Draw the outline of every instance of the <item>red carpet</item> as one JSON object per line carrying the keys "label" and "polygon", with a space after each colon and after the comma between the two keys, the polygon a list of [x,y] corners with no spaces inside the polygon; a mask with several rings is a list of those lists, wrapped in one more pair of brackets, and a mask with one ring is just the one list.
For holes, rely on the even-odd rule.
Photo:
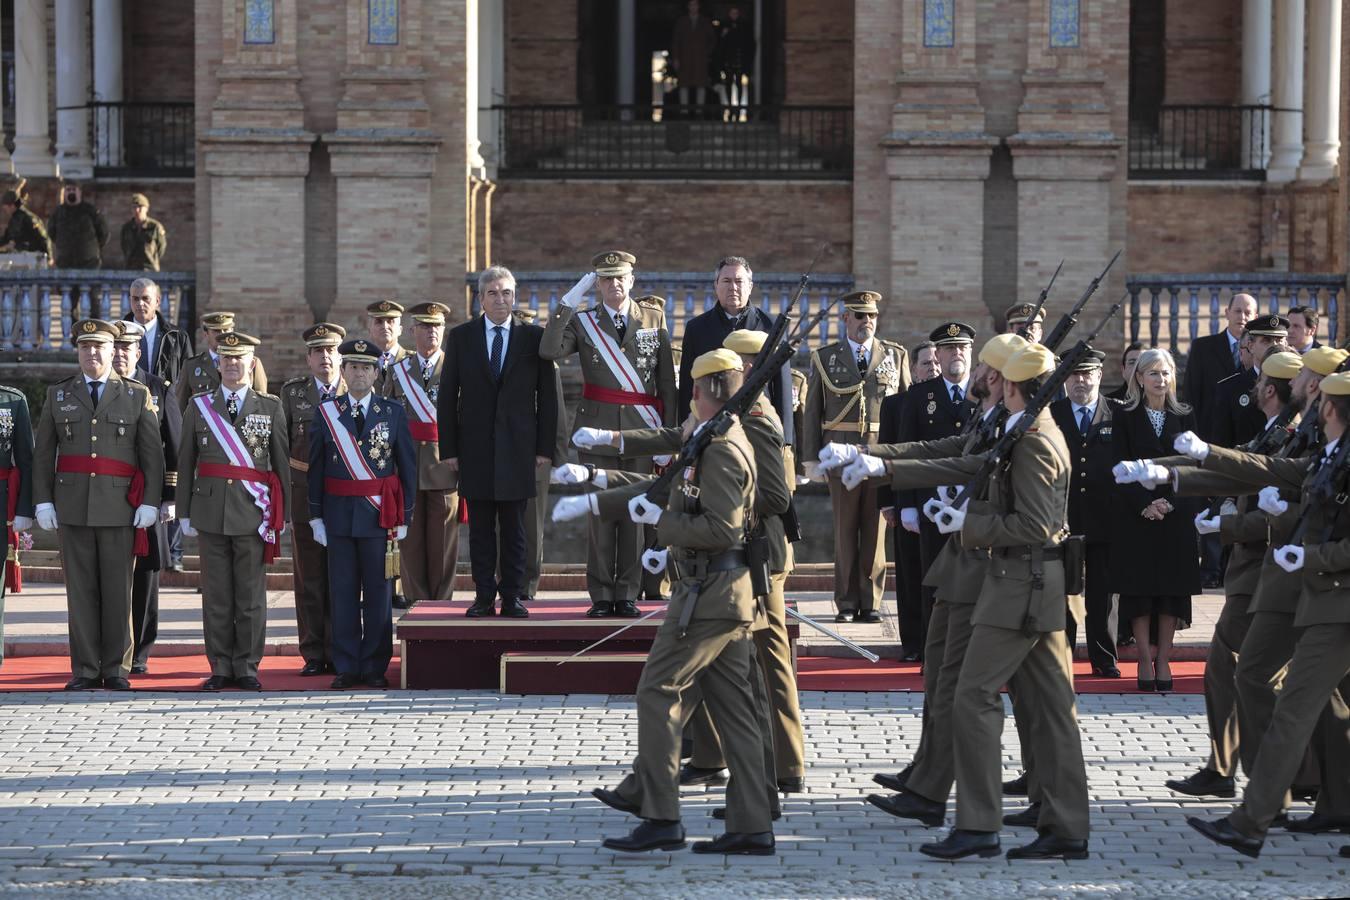
{"label": "red carpet", "polygon": [[[852,692],[877,691],[921,691],[923,682],[917,664],[884,660],[873,665],[863,660],[823,657],[804,657],[799,660],[799,686],[801,690]],[[70,676],[69,661],[65,656],[6,657],[0,671],[0,691],[60,691]],[[149,675],[132,677],[133,690],[158,691],[195,691],[210,672],[203,656],[152,657]],[[266,691],[327,691],[331,676],[301,677],[297,674],[303,662],[299,656],[265,656],[259,676]],[[1122,663],[1122,679],[1093,678],[1087,662],[1076,663],[1075,686],[1079,693],[1135,693],[1135,664]],[[1202,694],[1204,662],[1182,662],[1172,663],[1176,693]],[[399,661],[396,657],[387,674],[391,687],[399,686]]]}

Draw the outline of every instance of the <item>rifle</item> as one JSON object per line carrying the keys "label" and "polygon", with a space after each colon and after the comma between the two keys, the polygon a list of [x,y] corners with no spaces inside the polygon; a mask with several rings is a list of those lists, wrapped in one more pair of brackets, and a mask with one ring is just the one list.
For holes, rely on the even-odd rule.
{"label": "rifle", "polygon": [[[1304,544],[1307,531],[1309,511],[1314,507],[1334,503],[1343,508],[1348,499],[1345,492],[1350,476],[1350,433],[1346,433],[1342,437],[1331,460],[1321,465],[1305,483],[1303,494],[1303,505],[1294,529],[1286,544],[1293,546]],[[1337,516],[1332,517],[1323,526],[1320,533],[1313,537],[1312,543],[1324,543],[1330,538]]]}
{"label": "rifle", "polygon": [[1055,352],[1077,323],[1078,317],[1120,255],[1122,251],[1117,251],[1100,274],[1092,280],[1071,310],[1063,315],[1049,335],[1040,343]]}
{"label": "rifle", "polygon": [[1016,333],[1021,337],[1026,338],[1030,326],[1042,311],[1047,300],[1050,291],[1064,265],[1064,261],[1062,258],[1048,284],[1041,291],[1035,308]]}
{"label": "rifle", "polygon": [[[1291,428],[1290,424],[1300,411],[1292,402],[1284,407],[1269,427],[1247,445],[1246,452],[1263,455],[1272,455],[1287,443],[1293,439],[1302,426],[1297,429]],[[1220,515],[1223,503],[1228,497],[1215,497],[1209,507],[1204,517],[1211,518]]]}

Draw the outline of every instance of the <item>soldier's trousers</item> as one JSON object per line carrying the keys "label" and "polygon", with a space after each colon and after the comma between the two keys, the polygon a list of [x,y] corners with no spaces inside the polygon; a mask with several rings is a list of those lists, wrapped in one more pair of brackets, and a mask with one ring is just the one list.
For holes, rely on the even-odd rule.
{"label": "soldier's trousers", "polygon": [[198,543],[201,559],[204,635],[207,654],[212,674],[229,678],[256,677],[265,648],[266,608],[266,586],[264,560],[264,543],[256,532],[242,535],[226,535],[199,531]]}
{"label": "soldier's trousers", "polygon": [[133,664],[139,666],[146,665],[152,648],[158,637],[160,570],[148,568],[145,558],[137,558],[133,571],[132,605],[133,627]]}
{"label": "soldier's trousers", "polygon": [[416,492],[414,510],[406,537],[400,546],[402,593],[408,600],[449,602],[452,598],[458,553],[459,531],[458,512],[459,496],[456,491],[420,491]]}
{"label": "soldier's trousers", "polygon": [[[291,533],[293,556],[293,584],[297,622],[299,651],[306,663],[330,664],[332,660],[331,647],[332,632],[327,550],[313,539],[312,529],[307,520],[292,523]],[[292,481],[292,497],[304,497],[307,487]]]}
{"label": "soldier's trousers", "polygon": [[939,596],[930,617],[924,665],[924,720],[919,749],[914,758],[914,764],[906,783],[906,790],[932,801],[944,803],[950,794],[955,778],[952,727],[953,704],[957,685],[972,630],[971,620],[974,604],[944,602]]}
{"label": "soldier's trousers", "polygon": [[[636,599],[643,582],[640,558],[645,547],[643,528],[626,519],[610,522],[597,516],[588,516],[587,588],[592,604],[623,602]],[[651,473],[653,466],[651,457],[616,457],[577,453],[580,464],[641,474]]]}
{"label": "soldier's trousers", "polygon": [[73,676],[87,678],[125,677],[129,674],[133,652],[131,597],[133,566],[134,530],[130,527],[93,527],[61,524],[59,534],[67,592],[69,642]]}
{"label": "soldier's trousers", "polygon": [[879,609],[884,588],[886,570],[885,551],[881,536],[883,527],[878,500],[878,488],[865,483],[854,490],[847,490],[838,476],[833,475],[827,480],[833,511],[834,545],[834,600],[838,609],[860,612]]}
{"label": "soldier's trousers", "polygon": [[543,538],[548,507],[550,467],[544,467],[536,472],[536,496],[527,501],[525,516],[526,544],[525,557],[525,569],[526,595],[532,599],[537,595],[543,566]]}
{"label": "soldier's trousers", "polygon": [[1214,630],[1206,661],[1204,676],[1205,701],[1211,748],[1211,753],[1205,768],[1227,777],[1236,775],[1240,735],[1237,708],[1236,676],[1239,652],[1251,626],[1252,616],[1247,611],[1251,599],[1250,595],[1236,595],[1226,598]]}
{"label": "soldier's trousers", "polygon": [[390,581],[384,576],[386,541],[379,537],[354,538],[330,535],[328,549],[329,580],[333,586],[332,609],[332,658],[336,672],[358,676],[383,675],[387,670],[393,654],[392,597]]}
{"label": "soldier's trousers", "polygon": [[[1262,736],[1241,806],[1228,817],[1236,829],[1251,837],[1263,837],[1275,817],[1283,808],[1287,789],[1296,776],[1305,750],[1331,698],[1336,723],[1324,732],[1339,732],[1321,754],[1325,766],[1331,753],[1345,756],[1345,734],[1350,728],[1350,717],[1343,699],[1344,692],[1350,689],[1350,624],[1337,623],[1308,626],[1299,639],[1273,711],[1269,726]],[[1343,767],[1340,777],[1345,778]]]}
{"label": "soldier's trousers", "polygon": [[1026,635],[1020,630],[974,625],[955,693],[953,734],[957,796],[956,825],[957,829],[995,833],[1002,829],[1001,742],[1005,714],[1000,690],[1016,674],[1023,710],[1035,710],[1028,736],[1034,749],[1034,770],[1039,777],[1041,809],[1037,830],[1073,840],[1088,838],[1088,794],[1067,645],[1062,631]]}
{"label": "soldier's trousers", "polygon": [[918,536],[898,526],[892,529],[895,565],[897,613],[897,623],[903,649],[907,652],[918,651],[926,655],[927,639],[925,623],[922,579],[925,571],[921,561]]}

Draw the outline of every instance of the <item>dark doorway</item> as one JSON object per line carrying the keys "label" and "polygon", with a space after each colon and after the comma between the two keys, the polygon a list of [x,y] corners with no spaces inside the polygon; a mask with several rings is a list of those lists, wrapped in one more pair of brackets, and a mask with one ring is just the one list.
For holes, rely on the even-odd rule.
{"label": "dark doorway", "polygon": [[1165,99],[1165,0],[1131,0],[1130,8],[1129,81],[1129,115],[1132,122],[1153,122]]}

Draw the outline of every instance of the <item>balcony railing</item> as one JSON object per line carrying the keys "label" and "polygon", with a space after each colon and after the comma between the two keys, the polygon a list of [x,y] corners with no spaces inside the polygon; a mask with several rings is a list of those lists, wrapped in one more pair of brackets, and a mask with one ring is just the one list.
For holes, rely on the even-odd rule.
{"label": "balcony railing", "polygon": [[852,177],[853,109],[845,106],[773,106],[676,108],[655,106],[512,105],[491,107],[498,123],[501,175],[516,178],[719,178],[848,180]]}
{"label": "balcony railing", "polygon": [[1186,353],[1195,338],[1216,333],[1227,325],[1223,315],[1233,294],[1246,292],[1257,300],[1258,310],[1264,313],[1285,313],[1291,306],[1314,306],[1319,312],[1318,332],[1323,342],[1339,342],[1339,296],[1346,288],[1346,276],[1342,274],[1258,273],[1201,273],[1197,274],[1138,274],[1127,278],[1128,300],[1127,341],[1141,341],[1148,346],[1165,346],[1175,353]]}
{"label": "balcony railing", "polygon": [[1270,153],[1270,122],[1274,109],[1266,106],[1179,106],[1162,106],[1150,119],[1130,121],[1128,177],[1140,179],[1264,180],[1266,166]]}
{"label": "balcony railing", "polygon": [[[710,272],[647,272],[638,274],[631,294],[635,297],[651,294],[664,298],[667,324],[673,341],[680,342],[686,321],[712,308],[716,301]],[[517,305],[535,311],[543,324],[565,294],[578,280],[580,273],[555,272],[515,272],[518,292]],[[801,275],[785,273],[756,273],[753,303],[774,316],[787,309]],[[854,278],[851,274],[814,274],[803,296],[806,316],[818,311],[822,302],[838,297],[853,290]],[[839,321],[837,316],[825,316],[815,334],[806,343],[812,345],[839,339]],[[471,312],[476,316],[480,310],[477,293],[477,273],[470,273],[466,279],[472,293]],[[583,301],[583,308],[595,302],[595,295],[591,292]]]}
{"label": "balcony railing", "polygon": [[195,108],[192,102],[122,103],[93,102],[86,106],[91,111],[96,176],[102,177],[192,177],[195,167]]}
{"label": "balcony railing", "polygon": [[100,270],[49,269],[0,271],[0,351],[70,350],[71,325],[80,319],[92,316],[105,319],[121,318],[130,312],[129,287],[139,277],[150,277],[160,286],[162,297],[161,314],[191,335],[195,333],[195,275],[191,273]]}

